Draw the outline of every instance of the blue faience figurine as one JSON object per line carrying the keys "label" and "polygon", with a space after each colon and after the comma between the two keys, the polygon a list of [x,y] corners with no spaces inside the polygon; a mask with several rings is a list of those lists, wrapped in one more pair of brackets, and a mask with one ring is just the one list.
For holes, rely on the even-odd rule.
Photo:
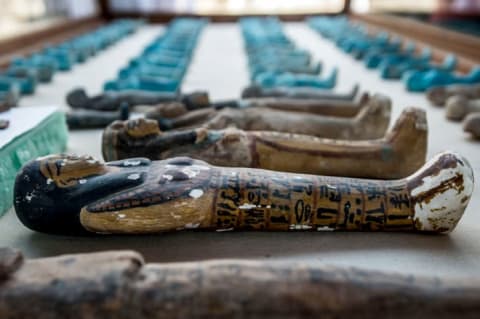
{"label": "blue faience figurine", "polygon": [[469,74],[462,76],[447,71],[435,69],[424,71],[407,71],[402,78],[405,83],[407,90],[415,92],[422,92],[430,88],[435,86],[455,84],[473,84],[480,83],[480,66],[473,68]]}

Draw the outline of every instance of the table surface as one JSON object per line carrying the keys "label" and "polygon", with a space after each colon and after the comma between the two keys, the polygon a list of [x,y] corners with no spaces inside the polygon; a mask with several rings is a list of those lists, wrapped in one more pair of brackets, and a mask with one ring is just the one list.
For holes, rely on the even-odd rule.
{"label": "table surface", "polygon": [[[142,253],[148,262],[166,262],[191,261],[220,258],[264,259],[363,267],[364,268],[427,275],[455,277],[477,277],[480,266],[480,218],[477,210],[480,205],[480,194],[477,186],[463,218],[454,231],[448,235],[430,235],[399,233],[291,232],[182,232],[143,236],[113,236],[79,237],[57,236],[33,232],[21,225],[12,208],[0,221],[0,245],[20,248],[29,258],[69,253],[97,251],[111,249],[133,249]],[[429,136],[428,157],[445,150],[457,151],[468,158],[477,176],[480,172],[480,147],[464,134],[459,124],[446,121],[442,109],[431,106],[422,94],[411,94],[406,92],[400,81],[383,81],[376,72],[367,70],[360,62],[341,52],[330,42],[323,39],[303,23],[285,23],[285,30],[300,47],[310,50],[315,58],[324,61],[324,73],[328,73],[334,65],[339,67],[339,83],[336,90],[346,92],[355,83],[359,83],[362,89],[373,93],[377,92],[389,95],[393,101],[392,119],[396,118],[404,107],[415,106],[426,109],[429,125]],[[185,92],[197,89],[208,90],[213,99],[227,99],[239,96],[241,88],[248,84],[248,77],[242,39],[238,24],[212,24],[204,29],[183,86]],[[162,26],[143,26],[136,34],[123,40],[70,72],[56,75],[53,84],[40,86],[37,95],[21,99],[21,106],[44,105],[58,105],[65,109],[65,94],[74,87],[82,85],[92,94],[101,92],[103,82],[114,77],[119,68],[126,64],[128,59],[140,53],[144,46],[162,31]],[[101,130],[71,131],[68,151],[77,154],[90,154],[101,159]]]}

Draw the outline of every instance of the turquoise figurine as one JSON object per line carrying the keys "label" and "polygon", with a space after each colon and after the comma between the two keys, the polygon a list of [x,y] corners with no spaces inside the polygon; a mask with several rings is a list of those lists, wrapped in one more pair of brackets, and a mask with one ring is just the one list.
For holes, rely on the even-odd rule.
{"label": "turquoise figurine", "polygon": [[446,71],[434,69],[426,71],[407,71],[402,78],[405,83],[407,90],[415,92],[423,92],[428,89],[435,86],[455,84],[475,84],[480,83],[480,66],[477,66],[471,70],[469,74],[462,76]]}
{"label": "turquoise figurine", "polygon": [[338,69],[334,68],[328,76],[322,79],[317,76],[305,74],[300,74],[284,73],[280,74],[272,73],[267,72],[259,74],[255,79],[255,83],[263,87],[268,88],[281,86],[286,87],[308,87],[317,88],[330,89],[334,88],[336,84],[337,78]]}
{"label": "turquoise figurine", "polygon": [[443,62],[438,64],[433,63],[425,61],[413,61],[411,60],[396,64],[382,64],[379,68],[381,77],[385,79],[401,79],[404,73],[411,71],[419,71],[438,70],[448,72],[454,71],[457,65],[457,59],[455,55],[451,54],[446,56]]}

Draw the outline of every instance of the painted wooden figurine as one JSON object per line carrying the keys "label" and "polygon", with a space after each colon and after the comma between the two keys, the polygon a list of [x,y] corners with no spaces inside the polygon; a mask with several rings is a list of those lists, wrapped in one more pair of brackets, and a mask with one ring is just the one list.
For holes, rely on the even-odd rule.
{"label": "painted wooden figurine", "polygon": [[181,131],[161,132],[156,121],[145,119],[137,119],[124,122],[116,121],[106,128],[103,135],[102,152],[106,162],[134,157],[146,157],[153,160],[160,160],[178,156],[188,156],[205,161],[214,165],[234,167],[249,167],[300,173],[326,175],[386,179],[401,178],[413,173],[424,164],[427,150],[427,125],[425,113],[422,109],[409,108],[405,110],[399,118],[390,132],[383,139],[362,141],[335,140],[318,138],[310,136],[268,131],[244,131],[236,129],[214,130],[199,128]]}
{"label": "painted wooden figurine", "polygon": [[180,157],[159,161],[137,158],[105,163],[101,163],[92,158],[63,155],[52,155],[28,162],[17,174],[14,191],[14,202],[16,214],[25,226],[40,232],[72,234],[85,232],[129,234],[145,234],[186,229],[247,230],[291,231],[298,230],[393,231],[446,233],[453,230],[463,214],[473,191],[473,170],[467,161],[457,154],[446,152],[436,156],[415,173],[403,179],[389,180],[357,179],[278,172],[251,168],[232,168],[212,166],[203,161]]}
{"label": "painted wooden figurine", "polygon": [[327,116],[302,112],[282,111],[264,107],[244,108],[224,108],[220,110],[209,108],[197,110],[172,118],[163,118],[154,113],[149,113],[146,117],[157,119],[161,130],[184,129],[201,126],[211,129],[223,129],[231,126],[246,130],[257,130],[285,132],[337,139],[363,140],[383,137],[390,121],[391,103],[390,98],[375,93],[354,117],[347,117]]}

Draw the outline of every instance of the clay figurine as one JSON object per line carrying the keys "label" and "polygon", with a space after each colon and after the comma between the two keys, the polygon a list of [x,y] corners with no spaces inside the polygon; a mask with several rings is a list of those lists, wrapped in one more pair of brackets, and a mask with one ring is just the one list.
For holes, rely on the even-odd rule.
{"label": "clay figurine", "polygon": [[201,128],[176,132],[177,131],[163,133],[159,130],[157,122],[153,120],[137,119],[124,122],[117,121],[108,126],[103,133],[102,144],[103,157],[107,162],[134,157],[146,157],[153,160],[160,160],[180,156],[188,156],[205,161],[213,165],[233,167],[249,167],[299,173],[383,179],[401,178],[410,175],[424,164],[427,150],[427,124],[424,110],[410,108],[404,110],[391,131],[382,139],[363,141],[349,141],[325,139],[288,133],[244,131],[236,129],[230,129],[218,131]]}
{"label": "clay figurine", "polygon": [[111,123],[117,120],[127,120],[129,117],[129,113],[130,113],[128,104],[122,103],[118,111],[97,111],[93,110],[77,109],[73,111],[66,114],[66,119],[69,129],[83,129],[104,128]]}
{"label": "clay figurine", "polygon": [[163,92],[149,92],[130,90],[118,92],[107,92],[91,97],[88,96],[83,88],[77,88],[68,93],[66,99],[68,104],[73,108],[91,109],[101,111],[117,111],[122,103],[126,103],[131,107],[139,105],[154,105],[165,102],[176,101],[180,101],[186,104],[189,108],[194,109],[204,107],[209,105],[210,101],[207,93],[203,91],[198,91],[188,94],[178,94]]}
{"label": "clay figurine", "polygon": [[287,132],[328,138],[357,140],[374,139],[383,137],[390,121],[391,103],[389,98],[380,94],[376,94],[369,99],[367,104],[361,109],[355,117],[341,117],[327,116],[297,112],[275,110],[263,107],[247,108],[225,108],[218,111],[212,108],[207,108],[189,112],[181,116],[169,119],[160,117],[153,112],[148,113],[146,117],[158,119],[161,131],[201,126],[212,129],[222,129],[231,126],[246,130]]}
{"label": "clay figurine", "polygon": [[274,87],[276,88],[264,88],[258,85],[253,84],[243,89],[241,96],[243,98],[251,98],[270,97],[302,99],[318,99],[341,100],[353,100],[357,94],[359,89],[359,84],[354,85],[348,93],[336,93],[326,89],[304,88]]}
{"label": "clay figurine", "polygon": [[3,247],[0,251],[0,269],[5,275],[0,277],[0,318],[66,319],[103,318],[131,319],[198,318],[299,318],[326,317],[344,319],[375,318],[380,310],[383,317],[391,319],[417,318],[430,319],[461,318],[476,318],[480,310],[480,283],[478,278],[456,279],[393,273],[352,267],[327,266],[320,262],[232,260],[214,260],[174,263],[145,263],[143,255],[133,251],[111,251],[53,256],[46,258],[24,258],[21,252]]}
{"label": "clay figurine", "polygon": [[445,114],[448,119],[455,121],[460,121],[464,119],[464,117],[471,113],[480,112],[480,99],[472,99],[470,100],[464,96],[460,95],[455,95],[447,99],[446,103],[446,107]]}
{"label": "clay figurine", "polygon": [[14,205],[17,216],[25,226],[40,232],[70,234],[90,232],[105,234],[145,234],[186,229],[245,230],[267,230],[286,231],[305,230],[392,231],[447,233],[453,230],[463,214],[472,194],[474,181],[472,168],[464,158],[454,153],[445,152],[436,156],[415,173],[403,179],[387,180],[359,179],[269,171],[260,169],[219,167],[186,157],[178,157],[160,161],[151,161],[145,158],[136,158],[104,163],[87,156],[52,155],[28,162],[17,174],[14,190]]}
{"label": "clay figurine", "polygon": [[454,95],[461,95],[467,98],[472,99],[480,98],[480,84],[474,84],[470,85],[466,84],[462,85],[459,84],[440,86],[433,87],[427,90],[426,95],[429,100],[435,105],[439,106],[443,106],[448,98]]}
{"label": "clay figurine", "polygon": [[480,139],[480,113],[476,112],[478,113],[472,113],[466,116],[463,122],[463,130],[471,134],[473,138],[478,139]]}

